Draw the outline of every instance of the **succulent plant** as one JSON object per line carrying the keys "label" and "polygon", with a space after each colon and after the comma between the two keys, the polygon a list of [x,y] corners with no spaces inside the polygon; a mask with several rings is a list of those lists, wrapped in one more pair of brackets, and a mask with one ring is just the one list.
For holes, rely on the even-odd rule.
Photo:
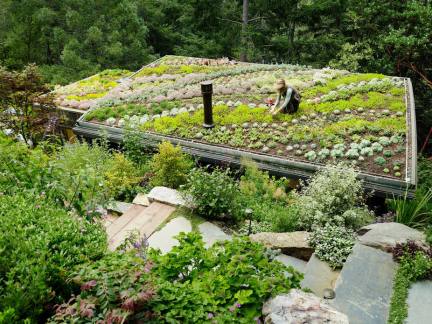
{"label": "succulent plant", "polygon": [[371,145],[371,141],[367,140],[368,139],[363,139],[362,141],[361,139],[360,145],[362,148],[369,147]]}
{"label": "succulent plant", "polygon": [[397,177],[401,177],[401,173],[399,172],[395,172],[395,174],[393,174]]}
{"label": "succulent plant", "polygon": [[383,150],[383,146],[379,143],[377,142],[373,142],[375,143],[372,143],[371,147],[374,152],[382,152]]}
{"label": "succulent plant", "polygon": [[303,156],[306,158],[310,161],[312,161],[316,160],[317,156],[316,152],[314,151],[310,151],[308,152]]}
{"label": "succulent plant", "polygon": [[323,160],[327,158],[330,154],[330,150],[326,148],[323,149],[318,152],[318,158],[321,160]]}
{"label": "succulent plant", "polygon": [[330,155],[334,158],[343,157],[344,155],[344,151],[341,149],[333,149],[330,151]]}
{"label": "succulent plant", "polygon": [[287,152],[288,151],[291,151],[295,148],[293,146],[289,145],[286,147]]}
{"label": "succulent plant", "polygon": [[383,171],[385,173],[389,173],[390,171],[388,168],[384,168]]}
{"label": "succulent plant", "polygon": [[381,137],[378,140],[378,141],[381,145],[386,146],[390,145],[391,143],[389,138],[385,136]]}
{"label": "succulent plant", "polygon": [[381,157],[376,157],[378,158],[375,158],[374,162],[379,165],[382,166],[387,162],[385,158]]}
{"label": "succulent plant", "polygon": [[359,153],[358,149],[352,148],[350,148],[345,154],[345,156],[349,158],[350,159],[357,159],[359,157]]}
{"label": "succulent plant", "polygon": [[393,156],[393,152],[390,150],[384,150],[383,154],[385,157],[389,157]]}
{"label": "succulent plant", "polygon": [[365,147],[360,150],[360,154],[364,156],[373,156],[373,149],[370,147]]}

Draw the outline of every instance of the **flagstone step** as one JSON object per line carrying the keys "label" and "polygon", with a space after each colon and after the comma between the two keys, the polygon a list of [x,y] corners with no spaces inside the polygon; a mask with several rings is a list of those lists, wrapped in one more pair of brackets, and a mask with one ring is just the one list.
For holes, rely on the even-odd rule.
{"label": "flagstone step", "polygon": [[140,237],[146,236],[150,237],[153,233],[174,211],[175,207],[170,206],[156,202],[152,202],[149,207],[140,206],[142,211],[138,213],[132,213],[128,215],[129,211],[119,218],[127,216],[129,218],[122,223],[127,222],[123,227],[112,236],[109,236],[109,248],[114,251],[128,236],[131,232],[136,231],[138,232]]}
{"label": "flagstone step", "polygon": [[141,213],[146,209],[146,207],[139,205],[132,205],[122,216],[118,218],[110,224],[107,228],[107,234],[109,239],[110,239],[119,232],[130,222]]}

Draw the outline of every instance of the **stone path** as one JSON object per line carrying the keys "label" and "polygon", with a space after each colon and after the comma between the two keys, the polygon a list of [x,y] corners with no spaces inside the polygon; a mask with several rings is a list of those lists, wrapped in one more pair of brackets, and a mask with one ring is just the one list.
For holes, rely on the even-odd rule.
{"label": "stone path", "polygon": [[154,248],[159,248],[163,254],[169,252],[173,247],[178,245],[178,241],[173,238],[182,232],[188,233],[192,231],[192,226],[189,220],[183,217],[176,217],[169,222],[159,231],[153,233],[148,240],[149,247]]}
{"label": "stone path", "polygon": [[307,263],[306,261],[287,255],[283,254],[280,254],[274,259],[279,261],[282,263],[287,266],[291,266],[296,270],[302,273],[304,273],[306,269]]}
{"label": "stone path", "polygon": [[408,316],[406,322],[408,324],[432,323],[432,308],[430,307],[432,304],[432,281],[420,281],[412,284],[409,290],[408,298],[407,302],[408,306]]}
{"label": "stone path", "polygon": [[331,269],[327,263],[320,260],[313,254],[311,258],[308,262],[305,269],[304,274],[304,278],[301,284],[303,288],[308,288],[312,290],[317,296],[322,297],[324,296],[324,289],[334,289],[335,285],[341,271]]}
{"label": "stone path", "polygon": [[133,205],[120,217],[107,227],[107,232],[109,240],[109,248],[114,251],[128,236],[133,231],[138,231],[141,237],[145,235],[149,238],[157,228],[174,212],[175,208],[167,205],[156,202],[153,202],[147,207],[140,205]]}
{"label": "stone path", "polygon": [[208,222],[204,222],[198,226],[199,231],[202,235],[205,246],[207,248],[214,244],[215,242],[220,241],[231,240],[231,236],[228,235],[224,232],[216,225],[212,223]]}
{"label": "stone path", "polygon": [[391,297],[393,289],[393,279],[398,266],[392,259],[392,255],[375,248],[356,243],[351,254],[347,260],[336,282],[335,292],[336,296],[332,303],[336,309],[348,315],[350,324],[378,324],[387,323]]}

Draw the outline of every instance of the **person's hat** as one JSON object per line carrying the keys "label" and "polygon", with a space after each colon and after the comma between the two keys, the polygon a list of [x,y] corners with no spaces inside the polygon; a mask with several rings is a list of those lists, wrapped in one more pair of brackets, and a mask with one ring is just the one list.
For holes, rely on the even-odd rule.
{"label": "person's hat", "polygon": [[282,89],[286,87],[286,84],[284,79],[279,79],[275,84],[275,89],[278,90]]}

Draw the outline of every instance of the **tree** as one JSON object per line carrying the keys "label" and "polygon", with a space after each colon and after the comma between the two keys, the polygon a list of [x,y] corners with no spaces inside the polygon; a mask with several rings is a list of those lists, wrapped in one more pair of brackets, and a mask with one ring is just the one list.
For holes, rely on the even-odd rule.
{"label": "tree", "polygon": [[5,131],[20,137],[29,146],[35,145],[42,136],[50,117],[55,115],[55,107],[53,103],[53,98],[49,93],[49,89],[44,83],[36,65],[30,64],[22,72],[11,72],[0,66],[0,126]]}

